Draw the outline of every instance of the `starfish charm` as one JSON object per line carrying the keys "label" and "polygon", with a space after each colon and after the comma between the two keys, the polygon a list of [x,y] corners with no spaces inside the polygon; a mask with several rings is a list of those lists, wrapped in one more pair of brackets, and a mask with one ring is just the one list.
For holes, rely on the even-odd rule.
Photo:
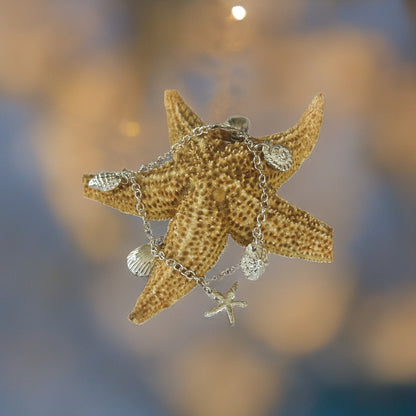
{"label": "starfish charm", "polygon": [[[210,130],[189,142],[174,153],[172,160],[149,171],[136,172],[133,180],[140,185],[142,195],[141,200],[145,208],[148,220],[170,220],[165,240],[164,253],[182,264],[199,276],[204,276],[214,265],[225,248],[229,234],[240,245],[246,246],[252,242],[254,229],[259,211],[261,192],[258,183],[258,174],[253,165],[253,156],[244,143],[234,139],[229,131],[219,128]],[[324,97],[320,94],[316,96],[297,124],[286,131],[259,138],[250,137],[255,144],[270,143],[287,147],[293,158],[291,167],[283,172],[269,165],[262,156],[263,171],[266,177],[269,191],[269,204],[262,227],[265,248],[268,252],[319,262],[331,262],[333,258],[333,230],[328,225],[279,197],[275,191],[295,173],[314,148],[317,141],[323,116]],[[157,259],[147,283],[128,319],[136,323],[143,323],[187,294],[196,286],[196,281],[188,279],[161,260]],[[171,147],[198,127],[204,126],[204,122],[196,115],[175,90],[169,90],[164,93]],[[129,214],[138,215],[135,195],[131,185],[122,181],[115,189],[104,191],[87,186],[94,175],[86,174],[83,178],[84,196]]]}
{"label": "starfish charm", "polygon": [[235,297],[235,291],[237,290],[238,284],[236,281],[231,288],[224,294],[221,293],[215,290],[212,291],[211,297],[217,301],[219,304],[208,311],[203,315],[206,317],[211,317],[216,314],[222,311],[226,311],[231,326],[234,326],[235,320],[234,307],[238,306],[243,308],[247,306],[247,302],[243,301],[234,301]]}

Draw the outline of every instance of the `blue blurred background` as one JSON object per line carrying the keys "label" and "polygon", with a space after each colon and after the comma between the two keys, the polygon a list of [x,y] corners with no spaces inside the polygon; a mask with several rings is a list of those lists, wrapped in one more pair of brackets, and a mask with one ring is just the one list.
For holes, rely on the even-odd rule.
{"label": "blue blurred background", "polygon": [[[5,416],[94,415],[282,415],[299,416],[416,415],[416,6],[414,1],[384,0],[343,1],[339,0],[241,0],[248,15],[240,22],[231,15],[232,1],[36,0],[2,0],[0,7],[0,261],[2,287],[0,297],[0,414]],[[283,130],[294,124],[316,92],[326,95],[326,112],[318,147],[296,176],[281,188],[280,195],[335,227],[335,264],[322,265],[274,256],[266,274],[257,282],[240,281],[240,295],[250,306],[237,314],[237,327],[229,328],[224,315],[208,321],[202,313],[211,307],[208,298],[196,291],[139,328],[125,319],[145,283],[131,278],[125,264],[125,254],[146,240],[138,220],[82,198],[81,175],[85,172],[136,168],[169,149],[162,91],[176,88],[206,122],[219,122],[236,113],[251,118],[253,135],[259,136]],[[243,250],[232,242],[219,267],[238,261]]]}

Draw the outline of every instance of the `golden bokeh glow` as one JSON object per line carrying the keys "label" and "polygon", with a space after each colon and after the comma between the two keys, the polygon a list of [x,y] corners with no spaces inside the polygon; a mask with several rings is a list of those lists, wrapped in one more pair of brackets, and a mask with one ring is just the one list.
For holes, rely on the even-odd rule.
{"label": "golden bokeh glow", "polygon": [[357,311],[355,326],[355,332],[357,352],[365,365],[377,379],[392,382],[402,382],[416,379],[416,334],[415,330],[416,310],[416,287],[405,287],[396,293],[370,297]]}
{"label": "golden bokeh glow", "polygon": [[269,283],[269,288],[260,292],[258,299],[252,296],[250,304],[252,312],[245,317],[248,328],[271,347],[280,353],[294,356],[306,354],[316,351],[328,344],[340,329],[345,316],[352,288],[347,281],[333,276],[329,273],[314,274],[299,270],[299,272],[286,279],[281,277]]}
{"label": "golden bokeh glow", "polygon": [[125,120],[120,123],[119,128],[120,132],[123,136],[131,138],[136,137],[139,135],[140,131],[140,125],[138,122],[129,120]]}
{"label": "golden bokeh glow", "polygon": [[233,416],[268,415],[271,408],[280,402],[283,384],[283,379],[281,370],[259,355],[246,345],[239,343],[237,339],[231,335],[221,335],[217,333],[213,336],[205,337],[193,344],[176,359],[172,367],[165,373],[167,377],[165,381],[170,396],[170,400],[176,414],[198,416]]}

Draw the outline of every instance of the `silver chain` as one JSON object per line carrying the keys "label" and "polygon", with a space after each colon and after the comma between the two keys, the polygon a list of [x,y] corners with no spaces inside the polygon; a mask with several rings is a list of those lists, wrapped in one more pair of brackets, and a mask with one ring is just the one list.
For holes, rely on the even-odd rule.
{"label": "silver chain", "polygon": [[258,184],[259,187],[262,192],[260,198],[260,212],[256,218],[256,225],[252,231],[254,245],[255,249],[259,244],[263,245],[264,241],[264,237],[261,229],[262,225],[266,220],[266,212],[269,207],[269,199],[267,189],[267,180],[265,175],[263,172],[263,167],[259,151],[263,146],[263,144],[259,144],[255,145],[251,139],[247,135],[244,140],[247,147],[254,155],[253,161],[254,167],[259,173]]}
{"label": "silver chain", "polygon": [[219,280],[233,273],[239,269],[239,265],[235,265],[226,269],[217,275],[210,278],[208,282],[204,276],[197,276],[195,272],[183,265],[178,261],[172,258],[167,257],[163,250],[159,249],[159,244],[153,234],[150,221],[146,218],[147,214],[142,199],[142,192],[139,184],[135,178],[135,174],[143,172],[147,172],[160,167],[173,159],[173,155],[192,139],[199,137],[214,129],[219,128],[232,132],[233,136],[239,139],[245,143],[249,151],[253,153],[253,162],[255,170],[259,172],[259,179],[258,184],[261,191],[260,204],[260,212],[256,218],[256,225],[252,232],[254,247],[263,244],[264,240],[263,234],[261,228],[266,219],[266,212],[269,206],[269,200],[267,190],[267,182],[266,177],[263,172],[263,165],[261,159],[259,150],[262,148],[263,144],[254,144],[247,132],[244,132],[226,123],[221,124],[207,125],[195,128],[191,133],[186,135],[178,142],[174,143],[169,151],[161,155],[153,162],[146,165],[142,165],[137,172],[123,170],[121,174],[122,179],[127,183],[131,183],[132,190],[137,201],[136,206],[136,210],[138,214],[142,219],[145,233],[150,243],[152,255],[163,262],[189,280],[194,281],[201,286],[208,296],[213,297],[213,291],[207,283],[214,280]]}

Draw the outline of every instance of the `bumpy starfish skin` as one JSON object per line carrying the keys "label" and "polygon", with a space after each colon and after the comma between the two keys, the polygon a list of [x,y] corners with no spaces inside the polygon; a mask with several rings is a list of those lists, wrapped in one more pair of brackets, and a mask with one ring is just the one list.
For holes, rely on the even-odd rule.
{"label": "bumpy starfish skin", "polygon": [[[315,262],[331,262],[333,258],[333,230],[325,223],[315,218],[311,214],[296,207],[275,195],[271,195],[269,199],[270,207],[266,214],[266,221],[262,228],[264,236],[264,246],[270,252],[289,257],[296,257]],[[244,246],[248,245],[252,240],[252,231],[256,224],[253,216],[258,210],[259,200],[243,190],[242,194],[233,193],[229,195],[230,227],[230,234],[235,241]]]}
{"label": "bumpy starfish skin", "polygon": [[[147,210],[148,218],[152,220],[165,220],[173,217],[185,191],[186,184],[188,183],[188,175],[182,175],[175,174],[172,170],[172,163],[170,162],[160,168],[156,169],[151,172],[146,172],[136,175],[136,180],[140,185],[143,194],[142,200]],[[88,182],[94,175],[92,174],[83,176],[84,186],[84,196],[98,201],[104,204],[117,209],[125,213],[137,215],[136,205],[137,201],[135,198],[130,184],[120,184],[114,191],[104,192],[88,187]],[[154,192],[157,188],[159,192]]]}
{"label": "bumpy starfish skin", "polygon": [[[200,187],[193,189],[183,200],[169,225],[165,241],[164,252],[168,258],[173,258],[188,267],[195,272],[197,276],[204,276],[214,265],[227,244],[227,219],[223,211],[217,207],[216,201],[212,198],[206,183],[202,183]],[[163,262],[159,261],[152,274],[149,281],[138,300],[135,307],[129,317],[133,321],[139,323],[144,322],[162,309],[168,307],[195,287],[195,280],[188,280]]]}
{"label": "bumpy starfish skin", "polygon": [[[258,185],[258,173],[253,166],[253,155],[242,142],[229,143],[230,133],[220,129],[215,129],[189,142],[175,153],[173,161],[151,171],[137,174],[135,178],[142,191],[142,201],[145,207],[148,219],[171,219],[166,237],[164,251],[167,257],[174,259],[195,272],[197,276],[204,276],[214,265],[225,248],[229,233],[237,243],[245,246],[252,241],[252,232],[259,212],[261,191]],[[324,100],[323,95],[317,95],[296,126],[284,132],[260,138],[251,138],[255,143],[268,140],[288,147],[293,154],[293,165],[287,172],[281,172],[263,162],[263,167],[269,189],[270,207],[266,214],[266,221],[262,227],[267,250],[286,256],[321,262],[331,262],[333,257],[332,228],[312,216],[275,195],[276,190],[293,175],[311,152],[317,141],[322,120]],[[158,259],[145,288],[128,318],[136,323],[142,323],[173,304],[196,286],[196,282],[188,279]],[[204,125],[203,121],[187,106],[176,91],[165,91],[165,101],[171,146],[195,128]],[[103,192],[87,187],[92,175],[84,175],[84,196],[96,200],[126,213],[137,215],[135,197],[130,185],[121,185],[110,192]]]}
{"label": "bumpy starfish skin", "polygon": [[194,128],[202,126],[205,124],[185,103],[182,98],[176,90],[166,91],[164,103],[167,115],[168,126],[170,141],[171,145],[181,140],[182,137],[191,133]]}

